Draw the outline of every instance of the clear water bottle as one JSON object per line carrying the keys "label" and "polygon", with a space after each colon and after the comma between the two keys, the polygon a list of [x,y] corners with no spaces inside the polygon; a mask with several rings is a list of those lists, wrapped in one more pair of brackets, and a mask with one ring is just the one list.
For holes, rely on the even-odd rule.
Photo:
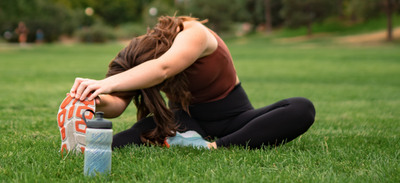
{"label": "clear water bottle", "polygon": [[[113,131],[112,130],[112,122],[107,120],[103,119],[104,113],[102,112],[95,112],[95,119],[90,120],[86,120],[83,113],[83,118],[87,126],[86,133],[86,146],[84,154],[84,175],[94,176],[97,174],[101,174],[106,175],[111,173],[111,168],[112,150],[111,148]],[[84,113],[87,111],[94,113],[94,111],[90,110],[86,110]]]}

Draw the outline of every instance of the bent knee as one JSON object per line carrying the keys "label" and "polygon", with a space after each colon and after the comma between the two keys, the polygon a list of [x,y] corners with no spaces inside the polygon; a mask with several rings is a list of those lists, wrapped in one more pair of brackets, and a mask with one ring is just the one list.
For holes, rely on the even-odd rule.
{"label": "bent knee", "polygon": [[311,126],[314,123],[315,119],[315,115],[316,113],[314,105],[309,99],[302,97],[295,97],[297,98],[293,98],[289,99],[290,103],[291,106],[292,104],[294,108],[295,106],[295,110],[297,110],[297,115],[298,113],[299,117],[303,119],[303,121],[307,123],[307,126]]}

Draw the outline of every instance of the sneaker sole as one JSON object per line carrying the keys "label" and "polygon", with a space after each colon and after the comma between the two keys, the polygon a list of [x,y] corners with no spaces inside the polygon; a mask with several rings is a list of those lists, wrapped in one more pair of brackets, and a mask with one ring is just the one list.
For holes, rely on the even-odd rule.
{"label": "sneaker sole", "polygon": [[[86,125],[82,118],[82,114],[85,110],[90,109],[95,111],[95,100],[89,101],[87,99],[84,101],[79,101],[78,99],[72,98],[68,93],[66,99],[64,99],[59,108],[57,117],[57,121],[61,136],[61,148],[60,152],[63,153],[63,151],[69,152],[70,151],[84,152],[85,150],[86,143],[85,141]],[[85,116],[86,119],[92,119],[94,115],[91,113],[86,113]]]}

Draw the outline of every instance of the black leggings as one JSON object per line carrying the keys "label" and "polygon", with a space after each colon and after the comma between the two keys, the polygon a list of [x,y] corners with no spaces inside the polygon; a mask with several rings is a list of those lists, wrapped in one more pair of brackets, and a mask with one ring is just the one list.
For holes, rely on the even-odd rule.
{"label": "black leggings", "polygon": [[[175,110],[175,118],[179,126],[178,131],[182,132],[190,130],[196,131],[204,138],[210,140],[217,138],[216,143],[218,147],[227,147],[231,145],[240,145],[247,146],[251,148],[259,148],[263,145],[279,145],[290,141],[307,131],[314,121],[315,111],[313,104],[308,99],[299,97],[286,99],[262,108],[254,109],[250,103],[246,94],[239,83],[226,98],[217,101],[199,104],[195,104],[189,107],[190,115],[181,110]],[[112,147],[114,148],[132,144],[142,145],[140,138],[140,134],[144,131],[154,129],[156,125],[152,117],[148,117],[137,122],[129,129],[114,135]],[[174,107],[176,104],[170,103],[170,107]]]}

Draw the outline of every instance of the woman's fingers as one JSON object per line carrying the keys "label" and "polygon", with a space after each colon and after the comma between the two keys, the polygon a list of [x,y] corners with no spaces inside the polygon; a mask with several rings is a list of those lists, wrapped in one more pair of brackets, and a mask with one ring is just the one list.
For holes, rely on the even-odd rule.
{"label": "woman's fingers", "polygon": [[[73,86],[70,91],[71,97],[79,99],[84,98],[81,100],[84,100],[85,99],[87,94],[84,94],[84,92],[88,86],[90,86],[93,82],[94,84],[94,80],[80,78],[76,78]],[[88,93],[91,91],[87,92]]]}
{"label": "woman's fingers", "polygon": [[92,100],[95,99],[96,101],[96,105],[98,103],[99,105],[101,101],[99,95],[102,94],[101,90],[99,89],[100,90],[95,90],[92,94],[88,99],[88,100]]}
{"label": "woman's fingers", "polygon": [[81,101],[85,100],[87,96],[91,93],[92,93],[90,97],[87,99],[90,101],[94,99],[98,94],[95,93],[100,91],[98,85],[97,87],[95,83],[91,83],[89,84],[88,84],[84,90],[79,98]]}
{"label": "woman's fingers", "polygon": [[93,86],[91,85],[95,82],[91,80],[88,80],[86,81],[81,82],[76,91],[75,99],[76,98],[81,100],[85,100],[86,96],[93,90]]}
{"label": "woman's fingers", "polygon": [[76,78],[74,83],[70,91],[71,98],[72,97],[74,98],[75,97],[77,93],[77,89],[84,80],[85,82],[85,79],[81,78]]}
{"label": "woman's fingers", "polygon": [[[77,78],[76,79],[72,88],[71,89],[70,93],[71,97],[78,99],[82,101],[86,99],[89,96],[88,100],[93,100],[101,94],[106,94],[110,92],[106,84],[102,83],[100,82],[102,81],[93,80],[89,79]],[[90,96],[88,95],[91,94]]]}
{"label": "woman's fingers", "polygon": [[94,100],[95,100],[95,104],[98,105],[100,105],[101,101],[101,100],[100,96],[96,96]]}

